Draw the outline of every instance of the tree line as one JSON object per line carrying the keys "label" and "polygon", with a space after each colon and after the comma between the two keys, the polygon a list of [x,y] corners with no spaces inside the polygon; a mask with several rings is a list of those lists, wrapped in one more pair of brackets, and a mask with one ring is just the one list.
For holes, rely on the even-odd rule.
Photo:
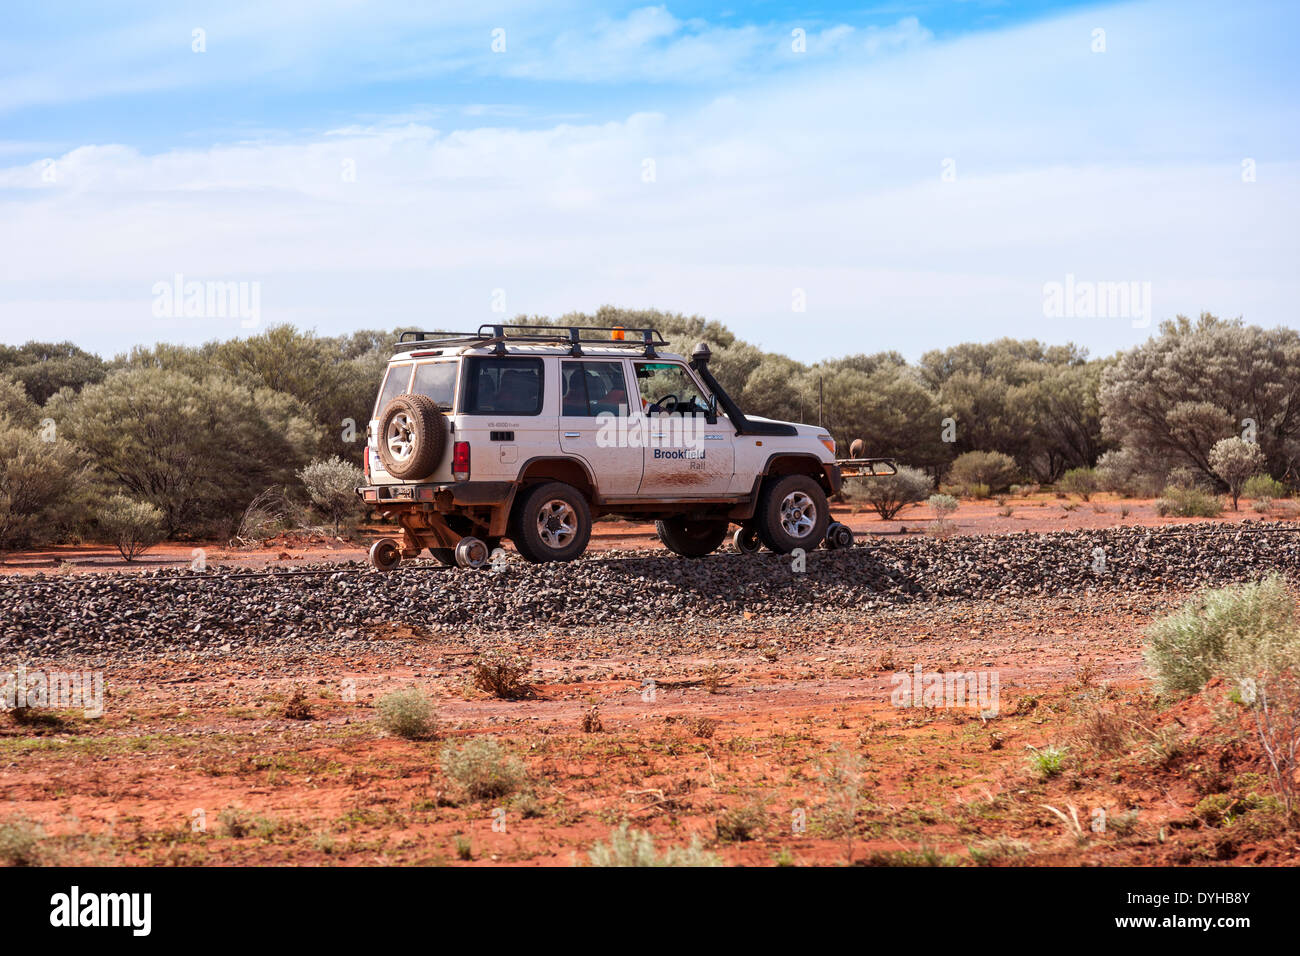
{"label": "tree line", "polygon": [[[892,456],[938,480],[984,461],[998,476],[1046,485],[1085,471],[1114,491],[1153,495],[1171,482],[1227,486],[1213,449],[1225,438],[1239,438],[1251,446],[1261,472],[1291,484],[1300,458],[1300,334],[1288,328],[1265,329],[1208,315],[1165,322],[1148,342],[1110,357],[1093,359],[1079,347],[1007,338],[931,351],[912,363],[896,352],[853,355],[807,364],[743,341],[722,324],[699,316],[604,307],[592,315],[522,316],[514,321],[537,324],[655,327],[685,356],[698,340],[710,343],[713,373],[749,414],[824,424],[844,455],[853,439],[862,439],[866,456]],[[340,499],[338,489],[304,487],[302,473],[315,463],[338,486],[360,465],[366,427],[385,364],[401,331],[368,330],[332,337],[278,325],[246,338],[188,346],[158,344],[104,359],[67,342],[0,347],[0,549],[95,532],[109,502],[147,508],[156,514],[160,533],[176,537],[230,537],[251,501],[271,487],[295,490],[304,503]]]}

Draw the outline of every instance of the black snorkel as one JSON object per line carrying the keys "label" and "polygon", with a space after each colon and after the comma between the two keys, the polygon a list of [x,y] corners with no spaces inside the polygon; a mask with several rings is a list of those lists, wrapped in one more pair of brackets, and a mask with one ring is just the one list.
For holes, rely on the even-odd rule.
{"label": "black snorkel", "polygon": [[776,422],[755,422],[748,419],[740,408],[716,380],[707,366],[711,358],[711,350],[706,342],[700,342],[693,349],[689,365],[701,378],[709,388],[717,404],[721,405],[739,434],[772,435],[793,436],[799,433],[793,425]]}

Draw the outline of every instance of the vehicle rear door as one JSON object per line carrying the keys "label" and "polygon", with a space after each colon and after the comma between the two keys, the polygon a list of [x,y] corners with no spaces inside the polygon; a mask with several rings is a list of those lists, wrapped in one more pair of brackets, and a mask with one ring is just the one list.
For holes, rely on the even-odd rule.
{"label": "vehicle rear door", "polygon": [[635,495],[642,477],[643,461],[641,445],[629,443],[629,420],[634,417],[634,399],[628,391],[627,369],[624,359],[577,358],[560,361],[560,396],[559,441],[564,454],[583,461],[595,479],[602,498]]}

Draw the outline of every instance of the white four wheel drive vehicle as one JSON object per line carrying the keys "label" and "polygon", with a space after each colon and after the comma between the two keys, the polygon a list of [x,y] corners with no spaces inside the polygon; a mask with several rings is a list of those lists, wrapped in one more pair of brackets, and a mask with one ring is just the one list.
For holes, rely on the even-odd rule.
{"label": "white four wheel drive vehicle", "polygon": [[396,519],[402,539],[383,538],[370,549],[371,564],[384,571],[427,548],[442,563],[481,567],[506,537],[529,562],[570,561],[584,552],[596,517],[613,514],[656,521],[662,543],[681,556],[698,557],[718,549],[734,522],[736,547],[751,553],[763,545],[776,552],[852,545],[848,527],[830,522],[827,496],[840,490],[842,464],[886,475],[894,469],[890,459],[836,460],[834,440],[823,428],[746,416],[710,374],[708,345],[697,345],[690,362],[661,350],[665,340],[652,329],[488,325],[468,334],[404,333],[388,366],[367,432],[365,471],[368,483],[357,491],[369,506]]}

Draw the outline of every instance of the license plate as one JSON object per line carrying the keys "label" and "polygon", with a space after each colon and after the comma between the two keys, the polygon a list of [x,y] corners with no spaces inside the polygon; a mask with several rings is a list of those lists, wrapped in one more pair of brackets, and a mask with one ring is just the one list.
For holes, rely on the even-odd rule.
{"label": "license plate", "polygon": [[391,496],[394,499],[414,500],[414,488],[409,486],[400,486],[392,489]]}

